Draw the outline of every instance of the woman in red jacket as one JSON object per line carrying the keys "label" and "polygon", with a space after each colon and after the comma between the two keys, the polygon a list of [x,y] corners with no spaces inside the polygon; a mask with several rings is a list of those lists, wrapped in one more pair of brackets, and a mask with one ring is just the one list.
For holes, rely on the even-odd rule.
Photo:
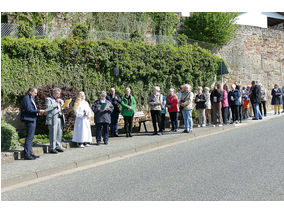
{"label": "woman in red jacket", "polygon": [[169,111],[172,127],[171,131],[178,132],[178,114],[179,110],[178,103],[178,98],[176,94],[174,93],[174,89],[170,89],[169,92],[169,96],[167,97],[167,101],[166,105],[168,108],[168,113]]}

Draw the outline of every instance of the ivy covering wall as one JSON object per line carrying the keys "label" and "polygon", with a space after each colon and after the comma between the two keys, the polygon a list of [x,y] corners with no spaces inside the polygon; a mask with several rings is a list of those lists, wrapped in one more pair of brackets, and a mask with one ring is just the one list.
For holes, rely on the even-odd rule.
{"label": "ivy covering wall", "polygon": [[[20,39],[6,37],[2,39],[1,76],[2,85],[1,89],[2,97],[2,104],[14,104],[18,106],[26,90],[31,86],[39,87],[49,84],[58,84],[71,85],[80,90],[85,91],[87,98],[91,101],[95,100],[98,96],[101,90],[108,90],[112,87],[117,88],[118,93],[123,94],[124,89],[129,86],[138,103],[138,108],[142,108],[148,105],[148,97],[154,85],[159,85],[166,94],[169,88],[178,88],[185,83],[191,83],[195,89],[199,86],[208,86],[213,82],[220,64],[220,58],[212,54],[207,50],[203,49],[196,45],[184,45],[177,47],[166,44],[153,45],[141,42],[114,41],[110,40],[93,41],[70,38],[53,40],[20,38]],[[119,67],[119,76],[115,76],[113,71],[115,67]]]}

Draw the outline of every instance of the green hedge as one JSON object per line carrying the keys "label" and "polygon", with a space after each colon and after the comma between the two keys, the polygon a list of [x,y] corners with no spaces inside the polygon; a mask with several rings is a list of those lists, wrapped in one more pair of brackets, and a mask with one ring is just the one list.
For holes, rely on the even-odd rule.
{"label": "green hedge", "polygon": [[[101,90],[107,90],[111,87],[116,87],[119,93],[123,93],[125,87],[130,86],[137,100],[139,109],[147,105],[148,95],[152,90],[152,86],[158,85],[167,92],[170,87],[176,88],[185,83],[189,83],[193,85],[195,90],[198,86],[210,85],[214,80],[220,65],[220,58],[212,54],[207,50],[203,49],[196,45],[184,45],[177,47],[166,44],[153,45],[141,42],[135,42],[104,40],[98,41],[82,40],[78,40],[71,38],[51,40],[43,39],[32,39],[22,38],[18,39],[7,37],[2,38],[2,63],[1,67],[2,85],[1,90],[3,103],[13,103],[18,105],[28,87],[33,86],[40,87],[47,84],[58,84],[71,85],[80,90],[85,91],[87,98],[92,101],[96,99]],[[119,77],[115,77],[113,73],[114,67],[118,67],[120,71]]]}
{"label": "green hedge", "polygon": [[5,122],[4,119],[1,119],[1,149],[4,150],[15,149],[20,146],[19,137],[17,132],[15,128],[11,125]]}

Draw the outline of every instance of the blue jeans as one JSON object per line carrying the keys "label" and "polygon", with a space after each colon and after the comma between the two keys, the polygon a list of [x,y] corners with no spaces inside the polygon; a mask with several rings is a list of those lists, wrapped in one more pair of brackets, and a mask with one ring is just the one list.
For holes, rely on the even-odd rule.
{"label": "blue jeans", "polygon": [[31,156],[32,154],[32,150],[33,140],[35,133],[36,125],[36,121],[25,121],[26,129],[27,136],[26,137],[24,147],[24,152],[25,156]]}
{"label": "blue jeans", "polygon": [[255,118],[258,119],[262,119],[262,117],[261,113],[259,109],[259,104],[257,103],[254,104],[255,112]]}
{"label": "blue jeans", "polygon": [[244,119],[248,119],[249,117],[248,109],[244,109]]}
{"label": "blue jeans", "polygon": [[110,126],[111,136],[115,136],[113,135],[118,134],[118,123],[119,113],[117,112],[113,112],[111,115],[111,122]]}
{"label": "blue jeans", "polygon": [[192,128],[192,110],[182,110],[182,112],[184,120],[185,130],[188,130],[188,128],[191,132]]}
{"label": "blue jeans", "polygon": [[104,135],[103,133],[104,139],[104,143],[108,143],[109,135],[109,124],[107,123],[96,123],[96,140],[99,145],[101,141],[102,132],[102,128],[103,126],[103,131]]}

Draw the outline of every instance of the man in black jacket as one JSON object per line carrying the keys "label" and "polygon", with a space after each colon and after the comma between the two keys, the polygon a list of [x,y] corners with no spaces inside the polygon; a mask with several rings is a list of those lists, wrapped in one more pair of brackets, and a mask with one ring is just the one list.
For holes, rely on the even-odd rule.
{"label": "man in black jacket", "polygon": [[110,89],[110,93],[106,98],[107,100],[111,102],[114,107],[114,109],[112,113],[111,114],[111,123],[110,125],[111,137],[118,137],[118,121],[120,110],[121,99],[120,96],[115,93],[115,89],[113,88]]}
{"label": "man in black jacket", "polygon": [[39,110],[37,107],[34,99],[37,94],[37,88],[33,87],[30,87],[28,91],[23,100],[21,104],[21,121],[25,122],[26,129],[27,135],[25,140],[24,149],[24,159],[29,160],[33,160],[39,157],[39,156],[34,155],[32,152],[32,147],[36,126],[37,117],[43,114],[45,110]]}
{"label": "man in black jacket", "polygon": [[254,116],[253,120],[257,120],[262,119],[262,117],[261,113],[259,109],[259,105],[261,102],[261,90],[259,85],[257,85],[255,81],[252,81],[252,92],[250,98],[250,99],[255,111],[255,118]]}

